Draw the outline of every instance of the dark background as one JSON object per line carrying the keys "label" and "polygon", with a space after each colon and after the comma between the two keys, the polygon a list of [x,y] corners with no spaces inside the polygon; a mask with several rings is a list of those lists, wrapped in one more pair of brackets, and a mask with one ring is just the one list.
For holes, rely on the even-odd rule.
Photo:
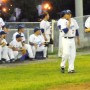
{"label": "dark background", "polygon": [[[7,21],[8,19],[13,12],[13,10],[16,6],[17,7],[22,9],[22,13],[20,17],[20,21],[22,18],[27,18],[28,20],[33,22],[34,21],[38,21],[38,12],[36,8],[37,5],[42,4],[42,2],[46,1],[49,2],[52,7],[53,8],[49,11],[51,19],[58,19],[59,17],[58,12],[59,12],[65,9],[70,9],[72,12],[74,17],[75,15],[75,0],[11,0],[10,3],[12,3],[13,7],[11,7],[11,11],[7,14],[3,16],[5,20],[7,17]],[[83,0],[84,4],[83,6],[84,8],[84,12],[83,10],[84,14],[85,15],[90,15],[90,0]]]}

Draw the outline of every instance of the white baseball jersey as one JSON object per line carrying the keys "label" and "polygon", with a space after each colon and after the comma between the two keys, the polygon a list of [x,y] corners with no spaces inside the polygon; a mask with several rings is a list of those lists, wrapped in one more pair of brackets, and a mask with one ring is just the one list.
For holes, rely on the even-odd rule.
{"label": "white baseball jersey", "polygon": [[30,42],[35,43],[40,47],[41,44],[45,42],[41,35],[37,36],[35,34],[31,34],[33,35],[30,35],[29,40]]}
{"label": "white baseball jersey", "polygon": [[[66,33],[64,33],[64,37],[75,37],[76,35],[76,30],[80,28],[79,27],[75,19],[71,18],[71,23],[69,31]],[[63,20],[61,24],[61,28],[62,30],[66,28],[68,28],[68,20]]]}
{"label": "white baseball jersey", "polygon": [[[11,39],[16,40],[16,35],[20,33],[16,32],[13,34],[13,38]],[[24,33],[19,34],[24,37],[21,38],[23,39],[21,40],[24,41],[26,40],[25,37]]]}
{"label": "white baseball jersey", "polygon": [[2,44],[3,42],[7,44],[7,42],[4,38],[1,42]]}
{"label": "white baseball jersey", "polygon": [[0,18],[0,30],[2,30],[2,26],[6,25],[5,24],[2,18]]}
{"label": "white baseball jersey", "polygon": [[89,16],[85,23],[85,27],[88,28],[90,28],[90,18]]}
{"label": "white baseball jersey", "polygon": [[[61,23],[67,20],[65,19],[61,18],[57,21],[57,25],[58,27],[61,26]],[[61,29],[62,28],[58,29],[61,30]]]}
{"label": "white baseball jersey", "polygon": [[40,28],[44,29],[46,35],[47,33],[47,35],[50,34],[51,34],[50,27],[50,22],[48,21],[42,20],[40,23]]}
{"label": "white baseball jersey", "polygon": [[18,40],[14,40],[10,42],[10,45],[14,47],[19,49],[22,48],[22,43],[17,41]]}

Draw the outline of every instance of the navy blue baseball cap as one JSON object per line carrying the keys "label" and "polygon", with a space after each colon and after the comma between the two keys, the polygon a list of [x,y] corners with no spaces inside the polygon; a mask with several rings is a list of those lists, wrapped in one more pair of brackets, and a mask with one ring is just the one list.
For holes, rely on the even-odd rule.
{"label": "navy blue baseball cap", "polygon": [[19,34],[18,35],[17,33],[16,38],[24,37]]}
{"label": "navy blue baseball cap", "polygon": [[22,29],[26,27],[25,26],[21,24],[19,26],[18,24],[18,29]]}
{"label": "navy blue baseball cap", "polygon": [[1,30],[0,35],[7,34],[6,32],[2,31]]}
{"label": "navy blue baseball cap", "polygon": [[34,33],[38,31],[38,30],[42,30],[41,29],[37,27],[35,28],[34,29]]}
{"label": "navy blue baseball cap", "polygon": [[66,14],[72,14],[71,10],[66,10]]}
{"label": "navy blue baseball cap", "polygon": [[64,10],[60,12],[60,17],[62,17],[66,14],[66,10]]}
{"label": "navy blue baseball cap", "polygon": [[9,24],[5,24],[2,28],[9,28],[11,26]]}

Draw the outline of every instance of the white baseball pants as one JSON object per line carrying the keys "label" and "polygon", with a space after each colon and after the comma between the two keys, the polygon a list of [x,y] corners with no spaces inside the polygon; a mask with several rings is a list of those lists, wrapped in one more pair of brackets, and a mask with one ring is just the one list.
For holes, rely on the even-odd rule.
{"label": "white baseball pants", "polygon": [[68,66],[68,71],[74,70],[74,63],[76,55],[76,50],[75,43],[75,39],[73,38],[71,39],[67,38],[63,38],[62,45],[63,43],[63,53],[62,58],[61,67],[64,67],[65,68],[66,61],[68,60],[69,68]]}

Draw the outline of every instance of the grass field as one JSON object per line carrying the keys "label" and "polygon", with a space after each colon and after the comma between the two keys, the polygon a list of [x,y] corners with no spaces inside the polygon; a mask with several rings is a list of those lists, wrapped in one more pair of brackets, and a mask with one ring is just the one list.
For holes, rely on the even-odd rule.
{"label": "grass field", "polygon": [[[68,74],[66,69],[65,75],[64,73],[63,75],[60,71],[59,65],[60,63],[60,59],[55,57],[55,56],[49,58],[49,60],[39,61],[37,63],[37,61],[25,63],[20,64],[16,65],[18,64],[8,65],[0,65],[0,90],[49,90],[49,88],[51,88],[65,85],[69,84],[73,85],[71,84],[77,85],[75,84],[88,83],[90,84],[90,55],[85,55],[83,56],[77,56],[75,63],[75,65],[77,73],[73,74]],[[64,89],[59,89],[62,90]],[[67,67],[66,68],[67,70]]]}

